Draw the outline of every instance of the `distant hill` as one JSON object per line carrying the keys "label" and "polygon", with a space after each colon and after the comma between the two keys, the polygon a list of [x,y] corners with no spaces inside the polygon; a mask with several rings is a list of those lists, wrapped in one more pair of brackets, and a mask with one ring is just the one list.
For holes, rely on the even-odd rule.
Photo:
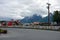
{"label": "distant hill", "polygon": [[[48,16],[47,16],[43,18],[42,17],[41,15],[34,14],[34,15],[30,17],[26,17],[20,21],[23,23],[27,23],[36,22],[48,22]],[[50,22],[52,22],[52,16],[53,16],[50,12]]]}
{"label": "distant hill", "polygon": [[0,21],[7,21],[11,20],[11,18],[5,17],[0,17]]}
{"label": "distant hill", "polygon": [[[48,16],[47,16],[43,18],[43,22],[48,22]],[[52,22],[53,16],[54,15],[50,13],[50,22]]]}

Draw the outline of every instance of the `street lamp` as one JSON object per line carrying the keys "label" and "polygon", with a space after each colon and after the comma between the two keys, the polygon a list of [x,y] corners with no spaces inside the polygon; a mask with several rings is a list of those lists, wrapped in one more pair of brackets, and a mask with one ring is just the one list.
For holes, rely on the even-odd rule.
{"label": "street lamp", "polygon": [[50,5],[52,4],[48,3],[47,2],[48,7],[47,5],[48,13],[48,27],[50,24]]}

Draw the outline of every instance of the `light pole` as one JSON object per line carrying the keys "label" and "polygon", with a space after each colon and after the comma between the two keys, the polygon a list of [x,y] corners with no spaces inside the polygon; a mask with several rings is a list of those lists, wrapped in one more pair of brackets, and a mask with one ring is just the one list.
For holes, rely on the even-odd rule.
{"label": "light pole", "polygon": [[47,5],[48,13],[48,27],[50,24],[50,5],[52,4],[48,3],[47,2],[48,7]]}

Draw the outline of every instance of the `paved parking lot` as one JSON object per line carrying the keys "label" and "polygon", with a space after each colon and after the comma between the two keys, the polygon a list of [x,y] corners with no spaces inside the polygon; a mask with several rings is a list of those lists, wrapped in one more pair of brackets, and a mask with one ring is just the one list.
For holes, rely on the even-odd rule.
{"label": "paved parking lot", "polygon": [[60,32],[55,31],[51,31],[41,30],[29,29],[25,29],[13,28],[1,28],[3,29],[7,29],[8,30],[8,34],[1,34],[0,36],[0,40],[60,40]]}

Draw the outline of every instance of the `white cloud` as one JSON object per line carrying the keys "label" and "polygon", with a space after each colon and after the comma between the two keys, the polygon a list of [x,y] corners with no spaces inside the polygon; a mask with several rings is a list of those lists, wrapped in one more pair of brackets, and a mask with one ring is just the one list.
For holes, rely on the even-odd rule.
{"label": "white cloud", "polygon": [[[25,17],[26,16],[30,16],[34,14],[43,15],[41,16],[47,15],[47,7],[46,9],[47,4],[45,4],[49,1],[47,0],[0,0],[0,16],[14,18],[19,19],[20,18],[21,19]],[[52,13],[54,10],[60,10],[60,2],[59,4],[60,1],[58,0],[50,0],[51,6],[50,10],[51,10]],[[22,18],[22,16],[23,16],[23,17]]]}

